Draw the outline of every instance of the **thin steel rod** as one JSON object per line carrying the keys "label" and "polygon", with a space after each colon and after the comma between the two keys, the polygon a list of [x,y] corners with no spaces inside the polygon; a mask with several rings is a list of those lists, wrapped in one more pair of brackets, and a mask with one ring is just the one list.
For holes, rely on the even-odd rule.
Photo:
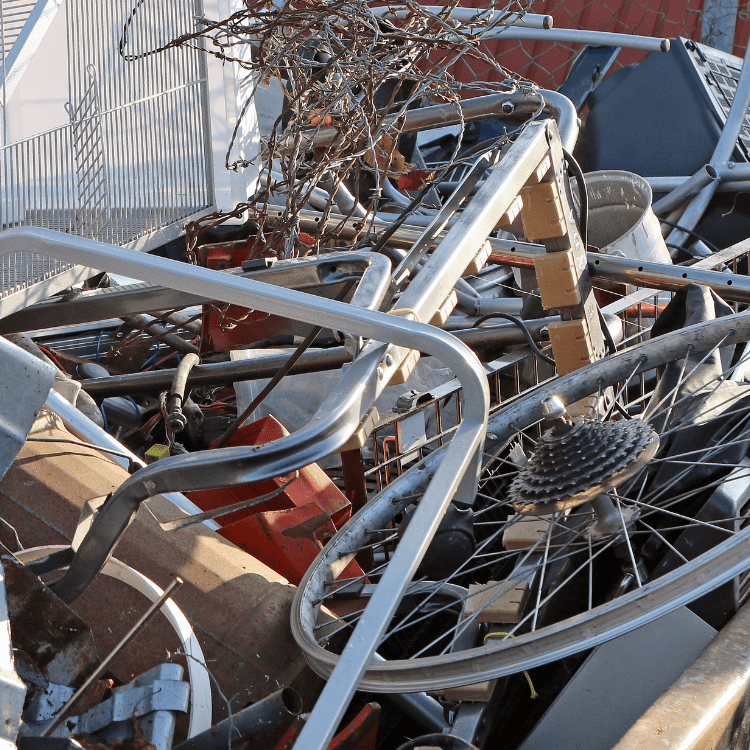
{"label": "thin steel rod", "polygon": [[[579,129],[576,109],[570,100],[557,92],[541,89],[533,89],[531,93],[512,91],[467,99],[461,102],[460,107],[453,104],[436,105],[408,111],[403,118],[400,132],[411,132],[457,124],[462,124],[490,117],[507,117],[507,109],[515,116],[523,114],[531,116],[542,106],[544,113],[551,115],[556,119],[564,149],[570,151],[574,148]],[[326,127],[310,133],[303,141],[306,148],[318,147],[329,145],[337,138],[339,131],[333,127]],[[391,121],[395,124],[397,117]]]}
{"label": "thin steel rod", "polygon": [[[441,16],[445,14],[449,19],[476,26],[488,25],[496,23],[504,27],[511,26],[519,26],[529,28],[548,29],[553,27],[553,17],[549,15],[527,13],[521,14],[496,11],[489,12],[485,9],[466,7],[456,7],[451,9],[441,6],[423,6],[421,10]],[[393,18],[408,18],[412,11],[408,8],[398,9],[386,6],[378,8],[372,8],[371,12],[378,17]]]}
{"label": "thin steel rod", "polygon": [[[645,178],[651,187],[653,193],[665,193],[676,189],[691,177],[682,175],[684,176],[654,177],[649,177]],[[716,169],[717,173],[721,179],[716,190],[717,193],[731,193],[746,190],[750,190],[750,179],[745,179],[740,176],[736,179],[722,179],[722,169]]]}
{"label": "thin steel rod", "polygon": [[667,52],[670,48],[670,39],[606,32],[602,32],[574,29],[562,29],[558,28],[544,29],[525,28],[518,26],[498,27],[482,35],[482,40],[503,39],[541,41],[557,43],[569,43],[602,46],[607,46],[645,50],[655,52]]}
{"label": "thin steel rod", "polygon": [[164,591],[162,595],[153,603],[120,641],[89,676],[73,695],[63,706],[53,720],[41,733],[41,737],[48,737],[64,720],[78,701],[88,689],[104,672],[121,651],[128,646],[138,634],[156,614],[164,603],[183,585],[183,578],[177,577]]}

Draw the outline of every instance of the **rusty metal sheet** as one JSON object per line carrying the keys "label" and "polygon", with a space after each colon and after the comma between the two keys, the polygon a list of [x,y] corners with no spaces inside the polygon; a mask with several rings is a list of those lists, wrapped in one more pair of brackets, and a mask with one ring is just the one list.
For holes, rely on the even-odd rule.
{"label": "rusty metal sheet", "polygon": [[48,682],[69,686],[77,686],[98,663],[98,654],[92,633],[84,621],[78,616],[5,548],[0,545],[6,584],[6,593],[14,648],[22,651],[39,670]]}

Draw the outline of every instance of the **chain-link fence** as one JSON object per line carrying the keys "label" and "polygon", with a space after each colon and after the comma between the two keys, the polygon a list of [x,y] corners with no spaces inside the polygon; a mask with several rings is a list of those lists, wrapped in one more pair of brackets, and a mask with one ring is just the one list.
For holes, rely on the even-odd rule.
{"label": "chain-link fence", "polygon": [[[680,36],[704,43],[743,57],[750,37],[750,4],[707,0],[589,0],[539,0],[528,7],[528,12],[553,16],[555,29],[574,29],[671,38]],[[582,45],[548,41],[512,40],[498,39],[482,43],[481,50],[497,59],[498,63],[545,88],[557,88],[563,83]],[[483,80],[494,75],[493,71],[475,64],[469,67],[464,59],[455,74],[463,81]],[[638,50],[622,49],[611,70],[637,62],[647,53]],[[462,6],[483,8],[483,0],[464,0]]]}

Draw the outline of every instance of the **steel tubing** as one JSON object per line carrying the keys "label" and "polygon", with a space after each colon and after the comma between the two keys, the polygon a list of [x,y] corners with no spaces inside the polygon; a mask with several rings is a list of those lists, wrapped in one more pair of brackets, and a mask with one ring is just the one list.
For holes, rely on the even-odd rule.
{"label": "steel tubing", "polygon": [[[288,359],[288,353],[234,362],[204,364],[194,367],[189,373],[186,386],[187,390],[200,385],[215,385],[271,378]],[[82,389],[96,399],[118,396],[151,394],[160,392],[169,388],[175,376],[175,368],[151,372],[137,373],[82,380]],[[452,330],[453,335],[473,349],[479,350],[524,344],[527,339],[515,324],[508,324]],[[329,349],[304,353],[289,374],[295,375],[334,370],[351,361],[351,355],[343,346]],[[553,321],[560,320],[556,315],[544,318],[524,321],[533,339],[538,342],[546,341],[544,329]],[[471,324],[474,318],[463,325]]]}
{"label": "steel tubing", "polygon": [[610,256],[589,254],[589,268],[593,276],[615,282],[668,291],[676,291],[689,284],[694,283],[709,287],[725,300],[750,303],[750,277],[734,274],[727,274],[716,271],[696,269],[644,261],[636,261]]}
{"label": "steel tubing", "polygon": [[[658,290],[676,291],[682,287],[692,283],[708,286],[725,300],[739,302],[750,302],[750,277],[734,274],[730,274],[688,266],[679,266],[612,256],[599,253],[587,253],[588,265],[592,278]],[[540,254],[541,248],[525,243],[513,243],[506,240],[491,240],[493,248],[493,259],[501,264],[518,267],[533,267],[534,259]]]}
{"label": "steel tubing", "polygon": [[690,199],[707,185],[719,179],[717,171],[709,164],[703,166],[694,174],[665,196],[651,206],[656,216],[665,215],[677,208]]}
{"label": "steel tubing", "polygon": [[[541,89],[535,89],[532,95],[517,90],[468,99],[461,102],[460,108],[453,104],[441,104],[408,111],[403,115],[403,121],[399,128],[401,132],[411,132],[474,121],[492,117],[503,117],[523,115],[533,116],[542,104],[544,113],[551,115],[557,122],[563,146],[567,151],[572,151],[576,142],[579,128],[577,112],[572,102],[563,95],[557,92]],[[335,128],[330,127],[312,131],[303,139],[303,143],[306,148],[319,147],[331,144],[340,132]],[[395,123],[402,115],[394,115],[390,121]]]}
{"label": "steel tubing", "polygon": [[[447,466],[430,494],[433,506],[441,507],[447,493],[450,498],[467,468],[478,468],[477,450],[483,438],[488,396],[486,377],[475,355],[453,337],[428,325],[265,284],[175,262],[44,229],[22,228],[0,232],[0,255],[25,251],[100,268],[136,278],[141,277],[193,294],[208,295],[216,299],[354,333],[375,341],[389,341],[408,350],[417,347],[436,357],[453,370],[462,382],[470,404],[465,418],[451,445],[455,445],[456,463],[449,472]],[[233,448],[169,458],[146,467],[122,485],[96,519],[89,535],[84,539],[69,570],[56,584],[60,594],[74,599],[88,584],[106,558],[107,551],[125,528],[142,501],[152,495],[188,487],[229,486],[269,478],[287,472],[292,464],[301,466],[327,455],[342,445],[363,418],[375,396],[383,389],[400,361],[395,356],[385,361],[386,346],[374,346],[355,361],[345,375],[341,387],[331,394],[311,424],[288,437],[252,451]],[[468,262],[477,250],[471,244],[459,247]],[[461,275],[457,263],[448,265],[451,286],[453,273]],[[420,530],[434,532],[429,523]]]}
{"label": "steel tubing", "polygon": [[555,43],[569,43],[602,46],[607,46],[636,49],[657,52],[667,52],[670,48],[670,39],[635,35],[562,28],[540,29],[524,28],[516,25],[504,28],[496,28],[481,36],[482,40],[497,39],[544,41]]}
{"label": "steel tubing", "polygon": [[[716,170],[720,179],[719,183],[716,189],[716,193],[730,193],[744,191],[750,191],[750,175],[744,177],[743,172],[738,173],[736,179],[731,176],[726,176],[725,169],[720,168]],[[666,193],[674,190],[691,178],[688,176],[670,176],[668,177],[649,177],[645,178],[651,187],[653,193]]]}
{"label": "steel tubing", "polygon": [[[466,7],[455,7],[449,10],[443,6],[423,6],[423,10],[429,13],[444,15],[448,11],[448,18],[475,27],[483,26],[496,23],[502,27],[519,26],[528,28],[545,29],[553,28],[553,17],[549,15],[527,13],[521,14],[495,11],[491,13],[476,8]],[[407,18],[411,12],[408,8],[396,9],[388,6],[370,9],[376,16],[388,18]]]}
{"label": "steel tubing", "polygon": [[[268,378],[273,376],[288,358],[289,354],[283,354],[242,361],[215,363],[198,365],[191,369],[186,382],[187,389],[203,385],[214,385]],[[157,371],[128,374],[86,380],[82,381],[82,389],[97,399],[118,395],[136,395],[149,394],[169,389],[175,375],[175,369],[166,369]],[[343,347],[304,353],[290,374],[300,374],[338,369],[344,364],[351,361],[351,356]]]}
{"label": "steel tubing", "polygon": [[[750,56],[746,56],[741,71],[730,110],[710,162],[715,169],[724,165],[729,161],[736,146],[738,137],[750,102]],[[688,230],[693,230],[702,217],[716,191],[717,181],[711,181],[698,193],[691,200],[680,219],[680,225]],[[674,229],[667,238],[667,243],[674,245],[682,245],[690,235],[679,229]]]}
{"label": "steel tubing", "polygon": [[722,181],[739,180],[745,181],[750,180],[750,163],[740,163],[732,161],[727,161],[727,162],[718,166],[717,170]]}

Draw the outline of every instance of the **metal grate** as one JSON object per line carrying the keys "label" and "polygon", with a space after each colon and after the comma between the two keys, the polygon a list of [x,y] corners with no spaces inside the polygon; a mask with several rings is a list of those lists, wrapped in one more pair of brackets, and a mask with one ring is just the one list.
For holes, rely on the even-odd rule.
{"label": "metal grate", "polygon": [[[176,237],[184,220],[214,205],[205,61],[201,51],[193,46],[149,54],[164,42],[193,29],[196,16],[201,15],[201,4],[192,0],[166,0],[157,4],[130,3],[119,0],[68,0],[66,11],[68,59],[59,61],[68,69],[70,124],[0,147],[0,228],[29,225],[46,227],[119,245],[133,244],[140,238],[143,249],[172,237],[161,236],[150,243],[149,238],[167,227]],[[2,3],[4,30],[16,16],[16,6],[35,4]]]}
{"label": "metal grate", "polygon": [[[167,0],[149,4],[119,0],[68,0],[65,6],[66,39],[34,39],[34,47],[23,51],[28,59],[43,42],[69,52],[58,61],[68,71],[68,124],[5,145],[0,138],[0,229],[22,226],[38,226],[94,239],[115,245],[132,245],[144,250],[180,235],[183,222],[214,205],[206,66],[199,44],[151,55],[163,42],[192,30],[203,9],[199,0]],[[65,271],[70,282],[72,266],[47,259],[21,255],[3,261],[0,314],[7,314],[32,296],[17,293],[39,283],[48,290],[59,288],[64,279],[51,280]],[[13,89],[5,86],[6,63],[12,46],[24,43],[23,25],[32,22],[44,3],[0,0],[0,108],[4,123],[12,103]],[[19,86],[33,85],[35,81],[24,78]]]}
{"label": "metal grate", "polygon": [[0,57],[6,59],[21,32],[27,20],[37,4],[35,0],[3,0],[0,4],[2,11],[2,19],[0,23]]}

